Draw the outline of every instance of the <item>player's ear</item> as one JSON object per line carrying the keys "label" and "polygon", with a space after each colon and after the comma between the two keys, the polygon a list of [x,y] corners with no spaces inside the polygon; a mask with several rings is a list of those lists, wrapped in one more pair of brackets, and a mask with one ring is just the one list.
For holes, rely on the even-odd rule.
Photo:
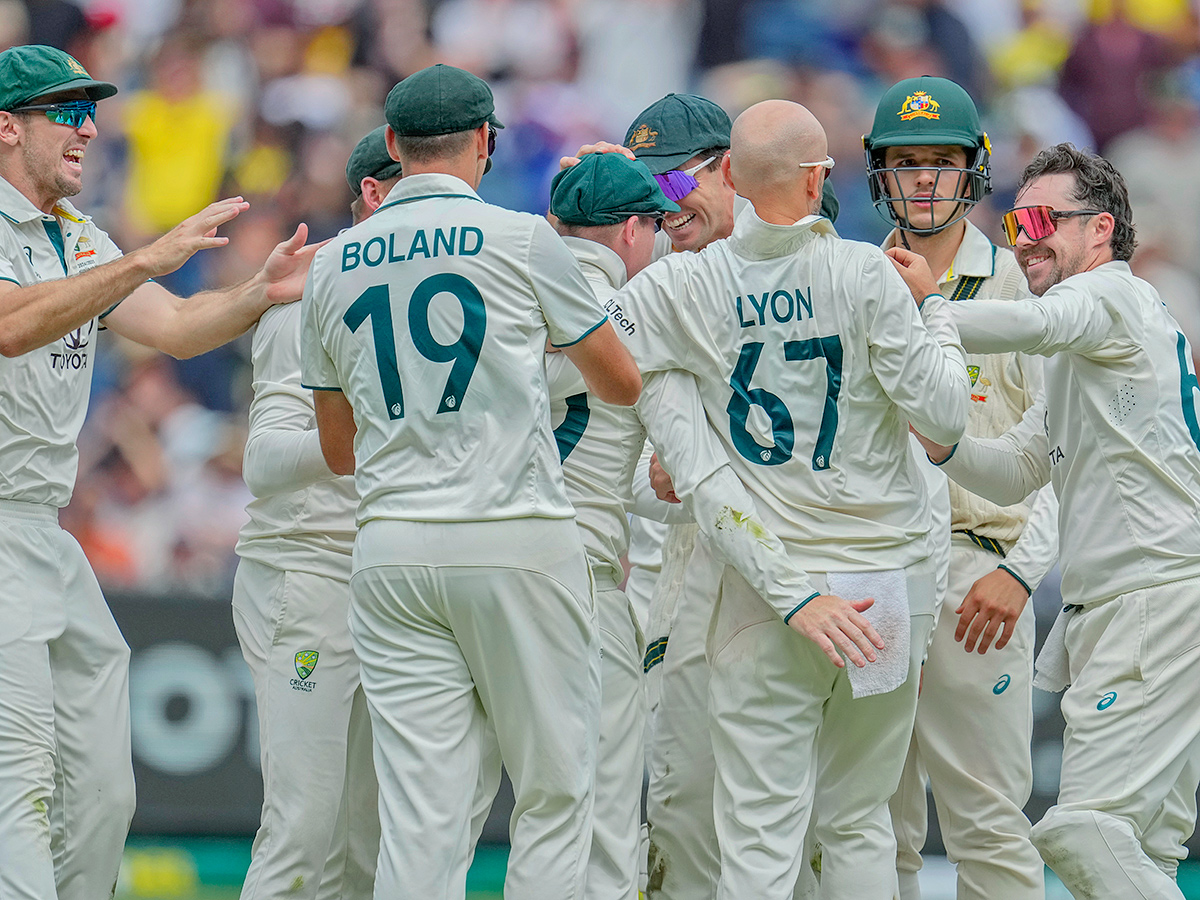
{"label": "player's ear", "polygon": [[736,192],[736,188],[733,179],[731,165],[731,156],[730,151],[726,151],[723,156],[720,165],[721,170],[724,182],[728,187]]}
{"label": "player's ear", "polygon": [[15,145],[20,136],[21,132],[19,122],[20,118],[18,115],[8,111],[0,111],[0,141],[10,146]]}
{"label": "player's ear", "polygon": [[389,156],[396,161],[400,161],[396,136],[390,124],[385,126],[385,143]]}
{"label": "player's ear", "polygon": [[636,232],[639,222],[639,216],[630,216],[624,222],[622,227],[621,236],[622,242],[627,246],[632,247],[636,239]]}

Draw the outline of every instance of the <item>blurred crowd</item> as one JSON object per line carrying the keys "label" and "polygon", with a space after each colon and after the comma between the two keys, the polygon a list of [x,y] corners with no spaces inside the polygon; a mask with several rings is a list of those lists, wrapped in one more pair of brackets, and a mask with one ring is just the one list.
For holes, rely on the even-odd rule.
{"label": "blurred crowd", "polygon": [[[29,42],[56,45],[77,56],[94,77],[119,84],[121,93],[102,104],[78,205],[126,248],[138,247],[220,196],[243,195],[252,208],[226,228],[230,246],[200,255],[163,283],[183,293],[245,279],[300,220],[318,241],[351,224],[344,164],[357,139],[382,121],[382,100],[397,79],[437,61],[473,70],[493,85],[502,122],[493,168],[479,191],[487,201],[542,213],[559,157],[599,138],[620,143],[635,114],[669,91],[695,91],[720,103],[732,116],[768,96],[793,99],[810,107],[828,129],[843,237],[879,242],[889,228],[870,206],[860,142],[882,92],[900,78],[940,74],[962,83],[977,101],[993,146],[993,196],[971,218],[998,242],[998,212],[1009,207],[1019,171],[1039,148],[1065,139],[1110,157],[1127,179],[1139,234],[1134,270],[1155,284],[1196,347],[1200,340],[1200,26],[1190,0],[76,0],[0,0],[0,48]],[[102,342],[75,496],[62,521],[80,540],[105,587],[189,592],[227,600],[236,560],[232,550],[249,496],[240,474],[250,383],[248,338],[191,361],[172,361],[106,335]]]}

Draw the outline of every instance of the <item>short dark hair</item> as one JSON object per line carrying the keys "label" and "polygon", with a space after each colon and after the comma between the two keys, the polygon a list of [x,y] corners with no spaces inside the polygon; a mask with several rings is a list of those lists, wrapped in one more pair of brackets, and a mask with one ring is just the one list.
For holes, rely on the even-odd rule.
{"label": "short dark hair", "polygon": [[400,156],[404,159],[420,163],[427,163],[432,161],[454,157],[466,150],[473,139],[475,129],[436,135],[396,135],[396,145]]}
{"label": "short dark hair", "polygon": [[702,159],[713,158],[719,164],[721,159],[730,148],[723,146],[713,146],[698,151],[693,155]]}
{"label": "short dark hair", "polygon": [[1070,143],[1061,143],[1040,152],[1023,171],[1017,190],[1018,194],[1034,179],[1047,175],[1070,173],[1075,177],[1075,188],[1069,196],[1087,208],[1101,210],[1112,214],[1115,223],[1110,242],[1114,260],[1129,261],[1137,246],[1132,211],[1124,178],[1107,159],[1079,148]]}

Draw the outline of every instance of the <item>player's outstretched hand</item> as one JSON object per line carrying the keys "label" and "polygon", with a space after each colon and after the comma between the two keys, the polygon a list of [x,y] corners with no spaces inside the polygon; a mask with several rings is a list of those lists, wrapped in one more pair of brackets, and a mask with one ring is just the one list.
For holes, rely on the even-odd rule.
{"label": "player's outstretched hand", "polygon": [[955,640],[961,642],[965,640],[965,650],[970,653],[978,647],[978,653],[985,654],[995,637],[995,650],[1001,650],[1006,646],[1015,631],[1016,624],[1029,598],[1027,590],[1016,578],[1003,569],[996,569],[976,581],[956,611],[960,618],[956,629]]}
{"label": "player's outstretched hand", "polygon": [[582,156],[595,153],[619,152],[631,159],[636,158],[632,151],[625,146],[604,141],[581,146],[575,156],[565,156],[560,158],[560,170],[564,170],[579,163]]}
{"label": "player's outstretched hand", "polygon": [[216,230],[250,207],[240,196],[214,202],[199,212],[183,221],[157,240],[137,252],[147,267],[151,277],[165,275],[175,271],[196,253],[202,250],[227,245],[229,238],[216,235]]}
{"label": "player's outstretched hand", "polygon": [[939,287],[924,257],[905,248],[893,247],[885,251],[906,283],[918,305],[931,294],[940,292]]}
{"label": "player's outstretched hand", "polygon": [[859,668],[877,659],[875,649],[884,649],[884,642],[862,613],[874,604],[873,598],[851,601],[832,595],[818,595],[790,618],[788,623],[793,630],[815,642],[836,666],[844,667],[845,663],[838,649]]}
{"label": "player's outstretched hand", "polygon": [[300,223],[292,236],[276,246],[263,266],[262,275],[266,281],[267,298],[273,303],[287,303],[300,299],[303,292],[305,279],[316,251],[328,241],[305,246],[308,230],[305,223]]}
{"label": "player's outstretched hand", "polygon": [[659,500],[670,503],[680,503],[681,501],[673,489],[673,482],[670,476],[660,464],[656,453],[651,456],[649,468],[649,477],[652,488]]}

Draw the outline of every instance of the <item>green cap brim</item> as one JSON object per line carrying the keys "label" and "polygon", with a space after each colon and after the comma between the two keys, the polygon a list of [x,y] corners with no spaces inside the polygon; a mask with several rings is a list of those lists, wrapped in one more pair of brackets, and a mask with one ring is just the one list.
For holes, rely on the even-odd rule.
{"label": "green cap brim", "polygon": [[113,84],[88,78],[79,78],[55,86],[39,88],[38,93],[25,98],[18,102],[13,104],[13,108],[29,104],[42,97],[64,92],[81,89],[85,90],[89,100],[97,101],[109,98],[118,92],[118,88]]}

